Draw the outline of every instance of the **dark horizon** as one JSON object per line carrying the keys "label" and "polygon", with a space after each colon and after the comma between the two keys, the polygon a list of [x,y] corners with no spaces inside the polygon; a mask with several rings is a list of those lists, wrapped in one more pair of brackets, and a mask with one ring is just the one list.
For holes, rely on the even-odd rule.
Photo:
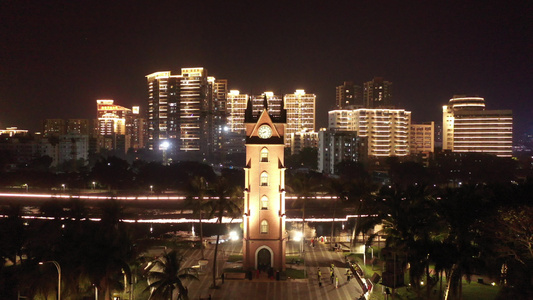
{"label": "dark horizon", "polygon": [[33,131],[41,131],[41,121],[48,118],[96,118],[96,99],[114,99],[116,104],[128,107],[136,105],[146,108],[146,75],[158,71],[179,72],[180,68],[205,67],[210,76],[228,79],[230,89],[237,89],[244,93],[270,91],[290,94],[300,88],[317,95],[317,129],[327,125],[327,111],[335,105],[335,87],[348,80],[360,84],[378,75],[394,83],[393,95],[398,107],[411,110],[413,122],[435,121],[438,125],[442,119],[442,107],[455,94],[475,94],[485,98],[487,109],[513,109],[516,134],[533,131],[532,81],[533,49],[530,18],[532,3],[460,1],[429,3],[393,1],[345,2],[334,5],[301,3],[263,4],[242,2],[162,3],[139,4],[132,2],[95,3],[58,1],[40,3],[9,1],[2,4],[0,36],[4,44],[0,51],[0,98],[3,108],[0,112],[0,128],[15,126]]}

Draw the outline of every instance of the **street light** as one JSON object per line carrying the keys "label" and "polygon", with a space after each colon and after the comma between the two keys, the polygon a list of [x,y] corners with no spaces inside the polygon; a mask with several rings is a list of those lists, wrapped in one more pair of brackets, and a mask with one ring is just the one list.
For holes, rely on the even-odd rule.
{"label": "street light", "polygon": [[162,151],[163,165],[168,165],[167,153],[168,147],[169,149],[170,143],[166,140],[162,142],[161,141],[160,148]]}
{"label": "street light", "polygon": [[94,181],[92,182],[93,188],[93,190],[95,190],[96,182]]}
{"label": "street light", "polygon": [[150,191],[153,192],[153,185],[150,185]]}
{"label": "street light", "polygon": [[66,185],[64,184],[60,185],[62,186],[62,190],[65,191],[66,189]]}
{"label": "street light", "polygon": [[22,185],[23,186],[26,188],[26,192],[28,192],[29,188],[28,184],[27,183]]}
{"label": "street light", "polygon": [[57,299],[60,300],[61,300],[61,268],[58,262],[56,261],[45,261],[43,262],[39,262],[40,265],[42,265],[45,263],[53,263],[55,266],[58,272],[58,286]]}

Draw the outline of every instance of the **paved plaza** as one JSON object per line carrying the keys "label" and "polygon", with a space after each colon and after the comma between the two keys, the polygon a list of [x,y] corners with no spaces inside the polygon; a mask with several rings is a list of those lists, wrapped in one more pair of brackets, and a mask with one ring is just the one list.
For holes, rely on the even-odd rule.
{"label": "paved plaza", "polygon": [[[211,265],[215,245],[210,245],[204,250],[205,256],[211,263],[205,271],[200,273],[199,277],[200,281],[187,282],[190,299],[213,299],[252,299],[256,300],[267,299],[357,299],[361,296],[362,291],[355,280],[347,280],[343,253],[328,251],[325,245],[316,242],[314,247],[305,244],[305,265],[294,266],[294,268],[307,269],[308,279],[289,279],[282,281],[270,280],[265,273],[256,278],[254,273],[254,280],[242,279],[226,279],[223,284],[219,275],[216,283],[221,287],[217,289],[211,289],[212,282]],[[220,273],[225,268],[235,267],[240,264],[225,262],[230,255],[242,255],[242,241],[237,242],[228,242],[219,246]],[[201,255],[199,249],[188,249],[184,254],[187,258],[186,266],[196,265]],[[297,255],[299,244],[290,241],[287,245],[287,255]],[[337,289],[330,281],[330,268],[331,264],[335,264],[335,273],[339,281]],[[319,267],[322,274],[322,287],[319,286],[317,272]]]}

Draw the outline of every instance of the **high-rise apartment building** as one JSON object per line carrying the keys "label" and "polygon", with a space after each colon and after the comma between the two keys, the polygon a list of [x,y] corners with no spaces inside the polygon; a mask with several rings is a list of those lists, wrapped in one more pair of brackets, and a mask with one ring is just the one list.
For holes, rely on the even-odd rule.
{"label": "high-rise apartment building", "polygon": [[92,132],[92,130],[89,119],[68,119],[66,123],[66,128],[67,134],[72,134],[85,135],[89,136]]}
{"label": "high-rise apartment building", "polygon": [[[296,90],[294,94],[287,94],[283,97],[272,92],[265,92],[260,95],[254,95],[250,98],[253,114],[257,115],[264,109],[266,100],[266,106],[269,114],[278,118],[282,113],[286,113],[287,123],[285,130],[285,146],[290,148],[291,138],[291,134],[304,131],[314,131],[315,127],[315,109],[316,95],[306,93],[305,90]],[[244,129],[243,122],[248,101],[248,95],[244,94],[240,94],[238,90],[232,90],[228,95],[227,107],[228,117],[228,126],[230,131],[235,132],[242,132]]]}
{"label": "high-rise apartment building", "polygon": [[478,97],[470,97],[462,95],[456,95],[450,100],[448,105],[443,106],[443,150],[451,150],[454,152],[479,152],[491,154],[501,157],[512,157],[513,118],[511,110],[485,110],[485,103],[484,98]]}
{"label": "high-rise apartment building", "polygon": [[435,140],[434,136],[435,130],[434,122],[426,122],[428,123],[411,124],[410,129],[410,141],[409,145],[411,154],[418,154],[422,153],[424,154],[433,153],[435,145]]}
{"label": "high-rise apartment building", "polygon": [[148,84],[148,106],[147,113],[148,135],[148,147],[152,150],[159,150],[168,149],[168,153],[188,153],[199,158],[209,158],[222,143],[220,137],[216,135],[221,133],[223,128],[226,105],[227,81],[223,80],[217,80],[213,77],[209,77],[206,68],[181,68],[181,75],[173,75],[170,71],[156,72],[146,76]]}
{"label": "high-rise apartment building", "polygon": [[409,132],[411,121],[411,112],[403,109],[355,109],[353,110],[334,110],[328,112],[329,123],[328,128],[343,131],[356,131],[358,136],[364,137],[368,137],[368,155],[376,157],[383,156],[404,156],[409,155]]}
{"label": "high-rise apartment building", "polygon": [[336,166],[342,161],[358,162],[362,162],[366,160],[368,149],[367,137],[358,136],[357,131],[342,131],[322,128],[318,133],[319,138],[318,153],[318,171],[327,174],[337,174]]}
{"label": "high-rise apartment building", "polygon": [[237,90],[230,90],[227,96],[227,124],[229,132],[240,133],[244,133],[245,129],[244,122],[245,113],[247,105],[248,99],[248,94],[242,94]]}
{"label": "high-rise apartment building", "polygon": [[277,95],[272,92],[268,91],[258,95],[253,95],[251,99],[252,103],[252,110],[254,115],[261,113],[264,108],[265,100],[268,107],[268,112],[270,115],[278,117],[282,115],[284,106],[283,99],[282,95]]}
{"label": "high-rise apartment building", "polygon": [[109,150],[119,150],[125,153],[130,148],[138,149],[143,147],[144,136],[143,127],[144,120],[140,116],[140,111],[139,106],[134,106],[130,109],[125,107],[114,104],[114,100],[110,99],[99,99],[97,102],[97,130],[100,141],[100,147]]}
{"label": "high-rise apartment building", "polygon": [[381,77],[376,77],[372,80],[364,83],[363,97],[363,101],[366,108],[394,108],[395,105],[393,101],[392,90],[392,82],[386,81]]}
{"label": "high-rise apartment building", "polygon": [[363,97],[362,92],[361,86],[357,85],[350,81],[346,81],[341,85],[336,87],[336,109],[360,108],[364,107]]}
{"label": "high-rise apartment building", "polygon": [[99,135],[105,136],[118,135],[125,135],[126,131],[127,121],[131,118],[132,110],[115,104],[114,105],[114,100],[108,99],[98,99],[97,102],[97,108],[98,130]]}
{"label": "high-rise apartment building", "polygon": [[63,135],[66,134],[66,121],[63,119],[45,119],[43,123],[43,137],[47,137]]}
{"label": "high-rise apartment building", "polygon": [[315,131],[315,109],[316,95],[306,93],[305,90],[296,90],[294,94],[286,94],[284,97],[284,103],[287,115],[287,123],[285,129],[285,147],[290,147],[291,143],[291,134],[304,131],[311,132]]}
{"label": "high-rise apartment building", "polygon": [[297,154],[305,148],[317,148],[318,146],[319,137],[317,132],[313,131],[303,130],[299,132],[291,133],[290,138],[290,143],[291,155]]}

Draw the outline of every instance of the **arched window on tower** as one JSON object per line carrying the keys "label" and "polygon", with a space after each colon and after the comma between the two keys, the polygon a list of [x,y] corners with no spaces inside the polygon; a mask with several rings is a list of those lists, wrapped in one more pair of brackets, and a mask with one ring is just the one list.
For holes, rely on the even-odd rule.
{"label": "arched window on tower", "polygon": [[268,162],[268,150],[267,148],[263,148],[261,151],[260,161],[263,162]]}
{"label": "arched window on tower", "polygon": [[267,210],[268,208],[268,197],[266,196],[262,196],[261,201],[261,209],[263,210]]}
{"label": "arched window on tower", "polygon": [[268,222],[266,220],[262,220],[260,226],[260,233],[263,234],[268,234],[269,226]]}
{"label": "arched window on tower", "polygon": [[262,172],[260,178],[260,185],[263,186],[268,186],[268,173],[266,172]]}

